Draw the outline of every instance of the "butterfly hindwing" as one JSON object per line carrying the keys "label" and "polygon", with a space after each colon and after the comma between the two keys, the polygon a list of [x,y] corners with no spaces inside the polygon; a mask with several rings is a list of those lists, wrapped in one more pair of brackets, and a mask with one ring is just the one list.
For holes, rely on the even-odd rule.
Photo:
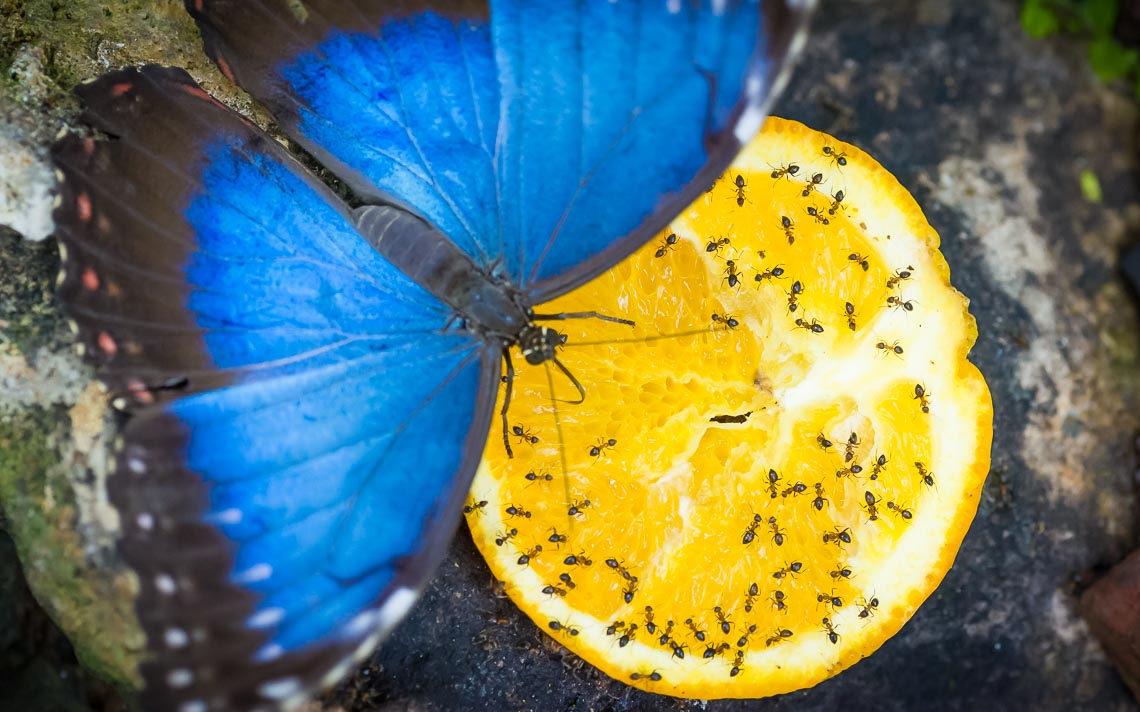
{"label": "butterfly hindwing", "polygon": [[62,174],[57,230],[65,252],[60,291],[87,353],[133,415],[121,433],[109,495],[121,515],[123,556],[139,578],[138,611],[148,639],[143,705],[155,709],[273,708],[336,680],[373,647],[410,606],[450,538],[487,433],[500,360],[482,341],[447,327],[450,310],[391,266],[353,229],[348,208],[269,137],[208,97],[183,71],[151,67],[120,71],[81,88],[86,122],[109,138],[67,137],[56,145],[53,156]]}
{"label": "butterfly hindwing", "polygon": [[418,211],[488,269],[499,267],[537,303],[559,295],[601,273],[645,242],[716,179],[762,121],[788,52],[812,3],[777,0],[612,2],[608,0],[494,0],[488,3],[354,1],[186,0],[201,27],[207,50],[239,83],[267,105],[290,134],[366,198],[395,200]]}

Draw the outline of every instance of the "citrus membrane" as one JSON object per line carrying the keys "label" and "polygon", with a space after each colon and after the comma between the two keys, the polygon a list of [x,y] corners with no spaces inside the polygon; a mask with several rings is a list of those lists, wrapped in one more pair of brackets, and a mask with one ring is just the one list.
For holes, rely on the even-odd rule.
{"label": "citrus membrane", "polygon": [[596,280],[536,310],[541,313],[599,312],[635,321],[635,327],[585,317],[552,323],[568,338],[558,358],[586,393],[552,363],[532,366],[516,355],[507,450],[499,427],[493,429],[465,512],[476,543],[509,596],[541,629],[610,676],[647,691],[696,698],[760,697],[812,686],[867,656],[899,629],[946,575],[976,510],[989,462],[993,411],[986,383],[966,357],[978,334],[965,297],[952,288],[937,236],[908,192],[865,152],[794,122],[772,118],[721,179],[653,241]]}

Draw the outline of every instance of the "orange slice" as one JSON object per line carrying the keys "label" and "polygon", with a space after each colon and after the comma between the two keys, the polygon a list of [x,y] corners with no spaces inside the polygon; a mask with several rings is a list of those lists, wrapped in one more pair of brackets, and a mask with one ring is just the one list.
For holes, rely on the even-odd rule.
{"label": "orange slice", "polygon": [[586,390],[583,403],[569,378],[552,365],[528,366],[520,357],[509,414],[514,459],[507,458],[500,432],[492,432],[473,490],[467,518],[476,543],[511,598],[541,629],[614,678],[655,693],[698,698],[761,697],[812,686],[870,654],[902,626],[945,576],[975,513],[989,462],[993,410],[987,385],[966,357],[978,334],[965,297],[952,288],[937,236],[910,195],[886,170],[859,149],[793,122],[772,118],[720,181],[652,243],[598,279],[538,310],[545,313],[596,310],[636,321],[635,328],[586,318],[557,323],[568,337],[559,359]]}

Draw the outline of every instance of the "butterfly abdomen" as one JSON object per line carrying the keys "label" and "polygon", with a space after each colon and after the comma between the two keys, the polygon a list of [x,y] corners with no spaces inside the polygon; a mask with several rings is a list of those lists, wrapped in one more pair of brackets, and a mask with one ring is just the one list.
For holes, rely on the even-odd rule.
{"label": "butterfly abdomen", "polygon": [[508,283],[494,280],[442,232],[409,212],[390,206],[365,206],[354,211],[353,216],[356,227],[381,254],[402,272],[459,313],[471,329],[487,336],[514,342],[530,321],[529,308],[520,292]]}

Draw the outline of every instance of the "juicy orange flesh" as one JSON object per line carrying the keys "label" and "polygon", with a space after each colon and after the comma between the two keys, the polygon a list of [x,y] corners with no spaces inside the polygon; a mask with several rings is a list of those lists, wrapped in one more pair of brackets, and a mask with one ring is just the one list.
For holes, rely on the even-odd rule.
{"label": "juicy orange flesh", "polygon": [[[937,463],[962,442],[943,443],[933,435],[962,410],[940,414],[936,385],[951,382],[975,332],[959,295],[941,284],[944,262],[890,261],[887,235],[877,235],[863,222],[859,192],[835,160],[843,145],[815,133],[787,149],[816,156],[756,154],[736,165],[666,231],[630,258],[578,290],[536,310],[542,313],[597,311],[635,321],[635,327],[584,318],[550,323],[568,337],[558,359],[586,390],[583,403],[569,378],[549,363],[531,367],[517,354],[509,416],[512,459],[495,424],[467,515],[478,543],[513,597],[551,634],[612,675],[647,689],[705,697],[761,695],[803,686],[803,678],[779,682],[779,667],[820,669],[804,677],[822,679],[883,642],[868,629],[892,609],[905,619],[915,606],[909,591],[880,587],[901,564],[899,541],[914,527],[941,533],[958,514],[959,490],[977,490],[985,473],[956,472],[947,497]],[[924,320],[923,307],[943,311],[940,298],[953,306],[945,324]],[[792,161],[801,167],[795,176],[771,176]],[[980,413],[966,411],[968,435]],[[801,659],[775,653],[801,647]]]}

